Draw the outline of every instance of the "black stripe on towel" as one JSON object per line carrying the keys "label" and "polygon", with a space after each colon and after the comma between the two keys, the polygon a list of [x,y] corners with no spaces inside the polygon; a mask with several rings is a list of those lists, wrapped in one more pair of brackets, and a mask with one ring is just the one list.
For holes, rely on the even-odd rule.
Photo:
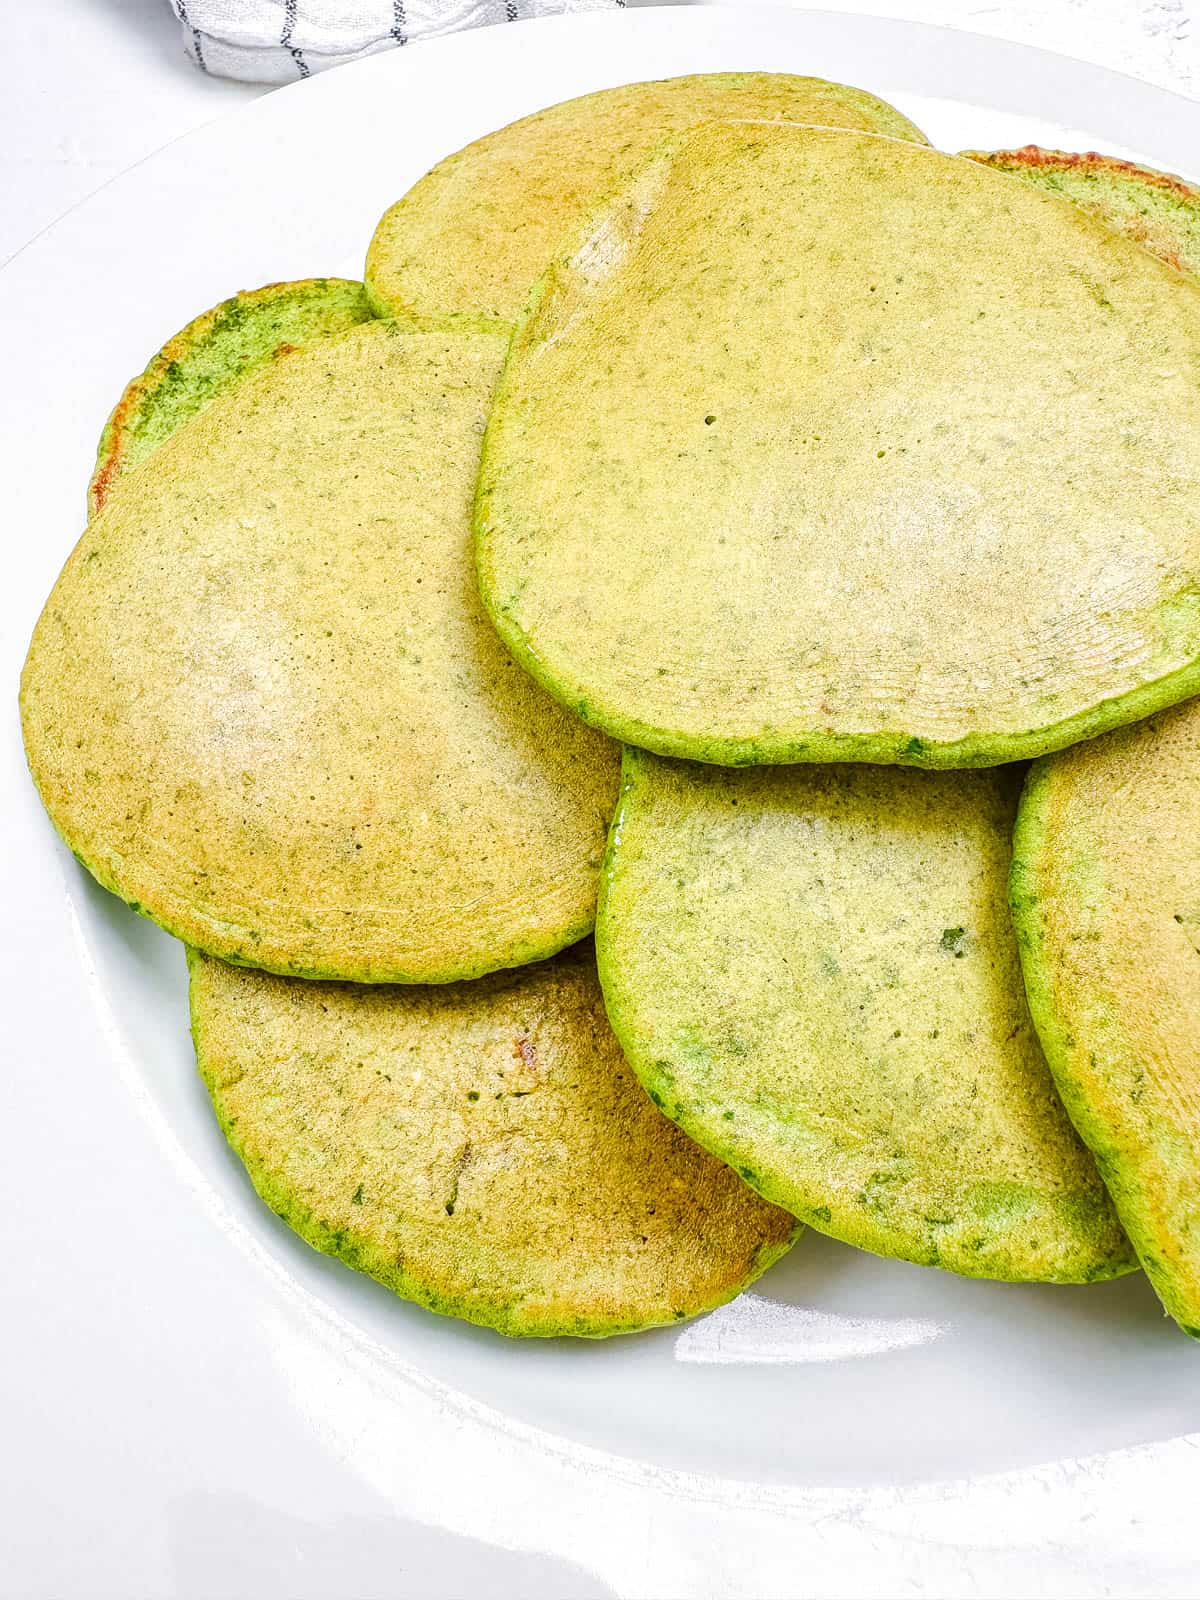
{"label": "black stripe on towel", "polygon": [[299,77],[306,78],[310,75],[310,69],[303,56],[301,50],[293,46],[292,39],[297,17],[297,0],[285,0],[285,14],[280,39],[280,45],[289,52],[297,68]]}
{"label": "black stripe on towel", "polygon": [[174,9],[182,25],[190,30],[192,46],[192,52],[195,63],[201,70],[207,72],[207,68],[204,58],[200,31],[191,24],[188,16],[186,0],[173,0]]}

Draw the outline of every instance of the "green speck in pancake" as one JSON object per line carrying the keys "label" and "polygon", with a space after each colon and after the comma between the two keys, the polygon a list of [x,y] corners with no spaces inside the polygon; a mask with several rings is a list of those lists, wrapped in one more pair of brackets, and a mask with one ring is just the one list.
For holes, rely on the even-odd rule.
{"label": "green speck in pancake", "polygon": [[199,1065],[220,1123],[263,1199],[312,1245],[373,1276],[407,1299],[515,1335],[609,1335],[682,1320],[730,1299],[786,1250],[797,1230],[793,1217],[759,1199],[733,1172],[695,1146],[651,1104],[630,1072],[606,1022],[589,946],[521,971],[439,988],[356,987],[299,981],[233,967],[191,954],[191,1015]]}

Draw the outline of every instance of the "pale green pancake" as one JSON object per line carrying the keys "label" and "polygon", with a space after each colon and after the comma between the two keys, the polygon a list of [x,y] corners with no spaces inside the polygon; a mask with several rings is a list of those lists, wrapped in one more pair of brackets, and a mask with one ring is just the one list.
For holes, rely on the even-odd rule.
{"label": "pale green pancake", "polygon": [[98,880],[188,943],[231,960],[304,976],[438,983],[544,957],[590,931],[605,829],[617,789],[617,749],[568,716],[512,663],[479,605],[470,556],[470,507],[482,430],[505,340],[494,331],[415,332],[376,322],[266,362],[158,447],[153,468],[122,477],[68,562],[36,628],[21,686],[24,732],[31,768],[54,824]]}
{"label": "pale green pancake", "polygon": [[1134,1261],[1095,1168],[1060,1104],[1027,1011],[1005,896],[1018,777],[1010,772],[924,774],[861,765],[739,771],[672,761],[629,749],[610,843],[597,927],[598,958],[609,1018],[629,1061],[656,1103],[702,1145],[735,1167],[760,1193],[824,1232],[871,1251],[978,1277],[1073,1284],[1130,1271]]}
{"label": "pale green pancake", "polygon": [[1200,191],[1178,177],[1095,152],[1079,154],[1048,150],[1031,145],[1013,151],[963,152],[972,159],[1019,178],[1076,203],[1178,270],[1200,273]]}
{"label": "pale green pancake", "polygon": [[281,350],[296,348],[318,338],[333,336],[373,317],[362,284],[333,278],[274,284],[238,294],[196,318],[172,338],[127,387],[107,421],[100,440],[88,498],[89,515],[97,513],[118,476],[142,462],[162,442],[252,367]]}
{"label": "pale green pancake", "polygon": [[729,764],[849,759],[933,766],[988,765],[1054,749],[1200,690],[1200,287],[1074,205],[974,162],[867,134],[748,123],[707,126],[662,152],[547,272],[516,335],[489,424],[476,513],[483,597],[503,637],[533,675],[589,723],[656,751]]}
{"label": "pale green pancake", "polygon": [[629,1070],[606,1023],[590,948],[582,947],[524,971],[436,989],[313,984],[235,968],[197,954],[191,956],[191,1006],[198,1061],[221,1125],[263,1199],[310,1243],[429,1308],[518,1335],[608,1335],[677,1321],[729,1300],[787,1249],[797,1228],[793,1217],[761,1201],[729,1169],[700,1150],[651,1105]]}
{"label": "pale green pancake", "polygon": [[1092,1151],[1142,1265],[1168,1312],[1191,1336],[1200,1338],[1200,701],[1036,763],[1025,786],[1016,829],[1011,893],[1030,1006],[1060,1092],[1076,1127]]}
{"label": "pale green pancake", "polygon": [[701,122],[724,117],[776,118],[866,130],[923,142],[923,135],[894,108],[861,89],[788,74],[745,72],[699,75],[621,86],[555,105],[490,134],[439,163],[384,215],[370,244],[365,273],[368,291],[383,316],[435,315],[449,311],[482,314],[511,321],[520,313],[533,283],[548,264],[563,232],[579,225],[588,210],[620,187],[663,138]]}

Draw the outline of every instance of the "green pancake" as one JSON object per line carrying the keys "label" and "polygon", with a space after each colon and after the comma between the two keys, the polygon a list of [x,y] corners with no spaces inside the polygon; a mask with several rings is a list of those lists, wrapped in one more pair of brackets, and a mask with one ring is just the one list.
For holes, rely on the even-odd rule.
{"label": "green pancake", "polygon": [[828,1234],[870,1251],[977,1277],[1073,1284],[1130,1271],[1134,1261],[1095,1168],[1058,1100],[1027,1012],[1005,892],[1018,779],[1010,772],[925,774],[863,766],[799,767],[741,771],[684,763],[628,749],[596,923],[598,958],[609,1018],[629,1062],[657,1104],[703,1146],[735,1167],[761,1194]]}
{"label": "green pancake", "polygon": [[1074,1124],[1091,1149],[1146,1274],[1170,1315],[1194,1338],[1200,1334],[1200,905],[1200,702],[1196,701],[1034,764],[1022,798],[1015,837],[1011,896],[1031,1010],[1057,1084]]}
{"label": "green pancake", "polygon": [[730,1170],[700,1150],[653,1107],[626,1066],[605,1019],[591,951],[585,946],[518,973],[435,989],[314,984],[238,969],[193,953],[190,958],[192,1019],[198,1062],[221,1125],[263,1199],[310,1244],[375,1277],[403,1297],[512,1335],[608,1335],[677,1321],[727,1301],[785,1251],[796,1233],[794,1218],[760,1200]]}
{"label": "green pancake", "polygon": [[660,153],[544,277],[515,336],[488,427],[477,506],[477,550],[483,597],[504,640],[533,675],[581,717],[626,741],[669,754],[731,764],[847,759],[931,766],[989,765],[1052,749],[1152,711],[1200,690],[1200,288],[1072,204],[962,158],[866,134],[747,123],[709,125]]}
{"label": "green pancake", "polygon": [[440,983],[547,956],[590,931],[606,824],[617,792],[618,751],[568,716],[520,671],[496,638],[478,601],[470,555],[470,507],[481,435],[505,340],[493,330],[412,331],[371,323],[263,363],[157,448],[154,471],[124,475],[68,560],[35,631],[22,680],[22,718],[30,767],[54,824],[97,880],[188,943],[225,958],[300,976]]}
{"label": "green pancake", "polygon": [[100,440],[88,497],[89,515],[99,511],[118,476],[143,461],[163,441],[251,368],[282,349],[296,348],[318,338],[332,336],[373,317],[362,284],[333,278],[274,284],[238,294],[193,320],[169,341],[140,375],[130,382],[107,421]]}
{"label": "green pancake", "polygon": [[1079,154],[1048,150],[1031,145],[1013,151],[963,152],[973,160],[1022,179],[1077,204],[1180,271],[1200,273],[1200,191],[1175,176],[1095,152]]}
{"label": "green pancake", "polygon": [[[1012,903],[1031,1009],[1059,1089],[1078,1130],[1092,1150],[1135,1250],[1168,1311],[1192,1336],[1200,1336],[1200,1186],[1195,1178],[1200,1139],[1199,1063],[1194,1024],[1200,1005],[1192,924],[1200,922],[1200,876],[1192,844],[1200,817],[1200,793],[1191,776],[1200,753],[1200,714],[1194,702],[1041,762],[1032,770],[1020,808],[1011,881]],[[1200,272],[1200,193],[1179,179],[1097,154],[1077,156],[1030,147],[975,158],[1074,199],[1175,267]]]}
{"label": "green pancake", "polygon": [[552,106],[484,137],[438,164],[384,215],[371,242],[365,272],[368,291],[381,314],[403,317],[467,311],[511,321],[519,315],[533,283],[549,263],[561,234],[578,225],[589,208],[620,187],[664,137],[704,121],[726,117],[776,118],[867,130],[923,142],[923,135],[891,106],[864,91],[818,79],[776,73],[744,72],[689,76],[610,89]]}

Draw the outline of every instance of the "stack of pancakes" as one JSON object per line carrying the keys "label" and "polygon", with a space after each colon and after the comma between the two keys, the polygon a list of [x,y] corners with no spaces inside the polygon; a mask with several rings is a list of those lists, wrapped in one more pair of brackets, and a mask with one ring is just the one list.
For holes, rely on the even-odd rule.
{"label": "stack of pancakes", "polygon": [[370,245],[364,284],[316,279],[241,293],[185,327],[126,389],[102,434],[86,527],[38,621],[21,686],[29,766],[56,828],[96,879],[187,945],[196,1054],[219,1121],[265,1200],[307,1239],[424,1305],[514,1334],[608,1334],[674,1322],[728,1300],[788,1249],[803,1223],[881,1254],[986,1278],[1080,1284],[1144,1267],[1170,1314],[1200,1333],[1200,778],[1200,448],[1200,201],[1181,181],[1097,155],[937,153],[899,112],[862,90],[782,74],[737,73],[627,86],[547,109],[448,157],[385,214]]}

